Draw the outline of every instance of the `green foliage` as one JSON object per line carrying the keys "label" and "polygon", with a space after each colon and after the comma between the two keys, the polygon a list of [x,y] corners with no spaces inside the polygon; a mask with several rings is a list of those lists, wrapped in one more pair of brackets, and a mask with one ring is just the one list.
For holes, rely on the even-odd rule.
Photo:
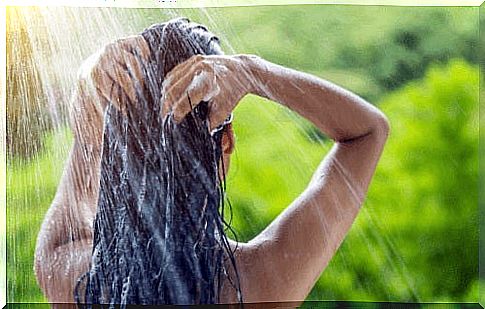
{"label": "green foliage", "polygon": [[389,216],[383,222],[391,236],[413,246],[400,247],[405,258],[413,263],[407,264],[408,273],[415,274],[417,291],[421,291],[420,299],[430,300],[431,296],[445,300],[458,299],[473,288],[475,302],[478,298],[478,291],[474,285],[478,272],[478,96],[478,68],[469,66],[461,61],[452,61],[447,68],[433,67],[426,74],[424,80],[413,82],[401,90],[387,97],[380,105],[391,120],[392,133],[369,195],[369,202],[397,209],[376,210],[376,215],[388,212]]}
{"label": "green foliage", "polygon": [[[476,8],[462,11],[455,9],[412,8],[406,12],[400,9],[401,16],[396,16],[395,27],[388,29],[387,39],[382,41],[353,42],[346,46],[336,48],[340,56],[337,62],[337,67],[342,68],[352,67],[367,70],[379,86],[388,90],[396,89],[408,81],[421,77],[430,63],[445,63],[454,57],[461,57],[476,64],[478,52],[476,47],[478,43],[477,27],[470,31],[470,25],[456,25],[457,17],[467,14],[476,22],[478,12]],[[417,14],[409,14],[412,10]]]}

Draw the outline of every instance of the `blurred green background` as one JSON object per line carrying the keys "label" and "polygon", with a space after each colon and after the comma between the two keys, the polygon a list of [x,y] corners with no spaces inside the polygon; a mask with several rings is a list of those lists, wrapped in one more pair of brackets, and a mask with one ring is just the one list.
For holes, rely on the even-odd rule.
{"label": "blurred green background", "polygon": [[[476,302],[478,298],[478,76],[478,8],[410,7],[327,5],[286,6],[169,10],[141,9],[9,8],[7,17],[8,113],[7,230],[8,302],[45,302],[33,275],[33,254],[40,225],[55,193],[72,140],[67,125],[69,95],[76,78],[76,71],[81,61],[108,42],[121,36],[136,33],[151,24],[179,16],[186,16],[207,26],[222,39],[226,53],[252,53],[282,65],[311,73],[334,82],[357,93],[384,111],[391,123],[391,133],[362,210],[343,244],[309,295],[308,300],[410,301],[429,302]],[[255,96],[247,96],[236,109],[234,124],[237,142],[228,179],[228,194],[233,206],[233,225],[240,240],[247,241],[259,232],[302,192],[316,167],[331,147],[331,142],[308,122],[287,109]]]}

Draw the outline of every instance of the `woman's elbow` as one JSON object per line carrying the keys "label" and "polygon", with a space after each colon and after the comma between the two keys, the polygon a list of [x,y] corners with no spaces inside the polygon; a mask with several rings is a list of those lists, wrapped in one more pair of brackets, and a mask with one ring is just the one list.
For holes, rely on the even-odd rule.
{"label": "woman's elbow", "polygon": [[49,265],[48,260],[50,256],[46,247],[44,244],[41,243],[37,245],[34,256],[34,271],[37,282],[39,286],[45,295],[49,298],[48,292],[49,290],[48,279],[52,277],[52,270],[49,269]]}
{"label": "woman's elbow", "polygon": [[390,126],[389,121],[385,115],[379,110],[375,109],[375,111],[373,111],[369,114],[367,114],[368,118],[366,120],[365,124],[365,129],[356,134],[350,136],[344,135],[342,137],[338,137],[334,139],[337,143],[346,144],[353,144],[357,142],[360,143],[363,141],[374,144],[376,143],[384,145],[389,135],[390,130]]}
{"label": "woman's elbow", "polygon": [[378,111],[376,116],[375,125],[374,123],[373,133],[377,139],[383,143],[384,144],[387,140],[390,133],[390,123],[386,115],[380,111]]}

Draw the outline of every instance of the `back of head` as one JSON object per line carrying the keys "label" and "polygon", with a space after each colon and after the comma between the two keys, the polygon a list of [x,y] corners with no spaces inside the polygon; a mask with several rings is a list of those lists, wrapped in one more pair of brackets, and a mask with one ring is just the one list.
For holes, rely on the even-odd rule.
{"label": "back of head", "polygon": [[[217,39],[201,26],[190,23],[185,19],[177,19],[152,26],[141,34],[150,47],[150,59],[143,64],[144,83],[136,83],[136,102],[127,102],[129,107],[123,111],[119,110],[113,102],[108,102],[104,122],[100,185],[97,213],[94,224],[94,238],[92,262],[90,271],[80,279],[76,291],[76,297],[79,303],[92,304],[194,304],[217,303],[223,282],[227,277],[227,260],[235,262],[224,231],[225,224],[221,214],[223,205],[222,186],[217,169],[221,154],[221,132],[211,135],[208,130],[208,107],[206,102],[201,103],[178,124],[174,123],[171,117],[161,120],[160,111],[161,88],[164,78],[171,69],[196,54],[219,54]],[[122,100],[130,100],[129,96],[120,96]]]}

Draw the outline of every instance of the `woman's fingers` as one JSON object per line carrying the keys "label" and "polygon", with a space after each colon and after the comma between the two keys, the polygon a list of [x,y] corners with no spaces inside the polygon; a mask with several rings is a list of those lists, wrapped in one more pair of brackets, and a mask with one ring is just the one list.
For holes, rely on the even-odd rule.
{"label": "woman's fingers", "polygon": [[147,42],[146,41],[141,35],[134,35],[119,40],[115,43],[122,47],[123,49],[132,54],[135,54],[139,56],[143,61],[147,61],[149,59],[150,53],[150,49]]}
{"label": "woman's fingers", "polygon": [[92,77],[98,90],[107,100],[114,101],[119,98],[113,98],[113,91],[117,88],[121,89],[124,94],[129,98],[131,102],[135,102],[137,97],[137,89],[141,89],[143,82],[143,68],[144,62],[141,58],[146,56],[136,54],[126,49],[128,45],[125,41],[124,43],[116,43],[108,45],[104,50],[93,69],[92,73]]}
{"label": "woman's fingers", "polygon": [[211,101],[219,92],[219,87],[215,81],[215,77],[213,72],[202,71],[201,73],[194,75],[192,80],[186,89],[182,92],[177,101],[172,104],[171,108],[173,115],[175,121],[179,122],[194,108],[202,101]]}
{"label": "woman's fingers", "polygon": [[[113,53],[110,53],[111,57],[107,57],[103,56],[93,70],[93,79],[98,90],[108,101],[117,101],[112,96],[113,89],[117,88],[121,88],[130,99],[131,100],[135,100],[135,90],[132,83],[130,74],[127,68],[119,57]],[[115,53],[120,53],[123,51],[119,51]]]}
{"label": "woman's fingers", "polygon": [[217,84],[215,72],[209,62],[199,61],[186,64],[186,70],[182,72],[183,66],[171,73],[169,82],[164,83],[162,105],[162,118],[172,109],[176,121],[180,121],[187,113],[201,101],[208,101],[219,92],[219,88]]}
{"label": "woman's fingers", "polygon": [[168,77],[169,79],[164,81],[162,91],[163,97],[162,116],[165,116],[168,111],[172,110],[173,106],[188,90],[196,75],[202,73],[204,69],[202,65],[193,63],[193,65],[188,65],[186,70],[181,70],[173,71]]}
{"label": "woman's fingers", "polygon": [[[195,55],[187,60],[179,64],[170,71],[164,78],[162,85],[163,90],[166,94],[169,90],[172,92],[178,88],[173,88],[176,84],[179,88],[185,86],[187,86],[187,82],[190,82],[190,75],[194,74],[196,70],[201,70],[199,63],[204,59],[202,55]],[[185,81],[187,80],[184,85],[181,81]]]}
{"label": "woman's fingers", "polygon": [[195,66],[195,65],[203,60],[204,60],[204,56],[199,54],[191,57],[190,58],[174,67],[167,75],[165,78],[164,83],[170,83],[173,79],[174,76],[182,75],[186,74],[188,69]]}
{"label": "woman's fingers", "polygon": [[219,126],[225,121],[232,111],[232,107],[225,102],[221,102],[221,97],[217,96],[216,95],[209,105],[209,130],[211,131],[213,130]]}
{"label": "woman's fingers", "polygon": [[180,64],[176,67],[168,74],[163,84],[161,105],[162,103],[162,117],[164,118],[171,111],[176,122],[180,122],[190,111],[202,101],[210,102],[209,118],[211,130],[222,124],[240,99],[247,93],[248,86],[244,70],[240,69],[238,59],[234,59],[229,56],[202,55],[192,57],[185,62]]}
{"label": "woman's fingers", "polygon": [[199,74],[204,74],[212,78],[215,75],[213,63],[209,60],[202,60],[200,61],[196,59],[204,59],[199,57],[194,57],[193,56],[194,60],[187,63],[183,66],[171,71],[168,75],[168,80],[164,84],[164,90],[170,94],[177,95],[182,91],[189,87],[193,81],[193,77]]}

